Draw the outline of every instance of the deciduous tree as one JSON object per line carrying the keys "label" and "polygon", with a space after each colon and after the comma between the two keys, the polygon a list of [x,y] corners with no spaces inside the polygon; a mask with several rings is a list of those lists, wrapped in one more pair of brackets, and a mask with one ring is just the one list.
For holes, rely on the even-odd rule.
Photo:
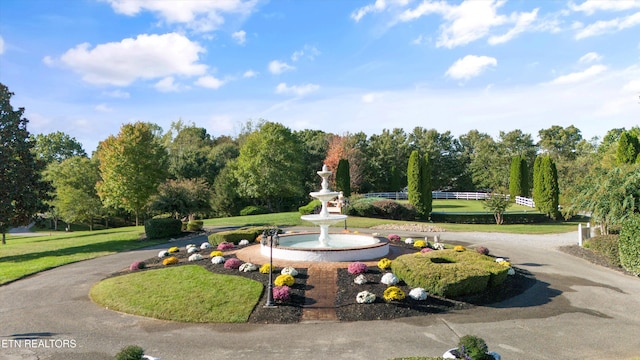
{"label": "deciduous tree", "polygon": [[33,150],[37,158],[48,164],[55,162],[59,163],[66,159],[77,156],[88,157],[82,146],[74,137],[59,131],[47,134],[38,134],[34,137],[35,143]]}

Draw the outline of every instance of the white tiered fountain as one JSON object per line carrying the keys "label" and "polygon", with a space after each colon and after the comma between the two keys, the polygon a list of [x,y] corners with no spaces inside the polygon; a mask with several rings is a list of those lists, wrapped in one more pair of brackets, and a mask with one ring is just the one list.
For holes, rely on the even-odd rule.
{"label": "white tiered fountain", "polygon": [[261,254],[268,257],[271,250],[273,258],[297,261],[327,261],[336,262],[345,261],[368,260],[384,257],[389,253],[389,242],[382,237],[361,234],[339,233],[329,234],[330,225],[347,220],[347,215],[329,213],[327,203],[340,194],[329,189],[328,177],[333,173],[324,165],[321,171],[316,172],[322,179],[321,190],[317,192],[310,192],[311,196],[321,201],[322,206],[320,214],[304,215],[300,218],[319,226],[320,233],[285,234],[280,237],[279,244],[271,249],[266,243],[261,245]]}

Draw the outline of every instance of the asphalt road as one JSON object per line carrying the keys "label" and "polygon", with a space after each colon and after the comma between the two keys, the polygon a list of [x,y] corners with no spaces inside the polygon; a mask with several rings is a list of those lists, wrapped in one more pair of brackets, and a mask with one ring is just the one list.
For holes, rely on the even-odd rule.
{"label": "asphalt road", "polygon": [[[493,254],[510,258],[512,264],[534,274],[537,282],[523,294],[498,304],[450,313],[386,321],[341,323],[329,322],[275,325],[237,324],[184,324],[132,316],[103,309],[90,301],[87,295],[91,286],[112,272],[125,268],[134,261],[156,256],[157,249],[133,251],[67,265],[0,287],[0,359],[37,359],[42,360],[111,359],[125,345],[138,344],[149,354],[165,360],[232,359],[383,359],[413,356],[439,356],[456,345],[459,335],[474,334],[486,339],[490,350],[500,353],[503,359],[628,359],[640,356],[640,279],[597,266],[558,251],[558,246],[577,242],[577,232],[558,235],[522,235],[474,233],[442,233],[441,241],[488,246]],[[180,245],[205,239],[180,240]]]}

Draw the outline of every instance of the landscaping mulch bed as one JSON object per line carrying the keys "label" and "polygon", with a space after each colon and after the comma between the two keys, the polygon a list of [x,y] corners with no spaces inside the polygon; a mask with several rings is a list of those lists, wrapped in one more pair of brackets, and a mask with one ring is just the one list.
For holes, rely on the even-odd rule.
{"label": "landscaping mulch bed", "polygon": [[611,263],[608,258],[604,255],[593,251],[584,247],[577,245],[571,245],[559,247],[559,250],[565,253],[581,258],[594,264],[599,266],[606,267],[613,270],[629,275],[634,276],[634,275],[620,266],[616,264]]}

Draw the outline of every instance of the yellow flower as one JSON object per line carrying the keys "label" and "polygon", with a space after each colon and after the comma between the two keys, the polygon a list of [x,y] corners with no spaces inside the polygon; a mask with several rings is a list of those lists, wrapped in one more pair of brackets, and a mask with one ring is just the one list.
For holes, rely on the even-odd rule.
{"label": "yellow flower", "polygon": [[378,263],[378,267],[383,270],[388,269],[391,265],[391,263],[392,261],[386,258],[382,258]]}
{"label": "yellow flower", "polygon": [[383,296],[386,301],[399,300],[403,300],[406,296],[404,292],[399,288],[395,286],[390,286],[384,291]]}
{"label": "yellow flower", "polygon": [[179,248],[177,247],[172,247],[168,249],[169,254],[170,253],[174,253],[179,252]]}
{"label": "yellow flower", "polygon": [[454,250],[458,252],[461,252],[466,250],[464,246],[459,245],[455,245],[457,246],[454,246]]}
{"label": "yellow flower", "polygon": [[425,241],[423,240],[418,240],[414,242],[413,246],[417,248],[423,248],[427,246]]}
{"label": "yellow flower", "polygon": [[271,268],[270,264],[265,264],[261,266],[259,270],[260,273],[267,274],[270,272],[271,272]]}
{"label": "yellow flower", "polygon": [[163,261],[163,265],[167,266],[168,265],[176,264],[180,261],[176,257],[172,256],[172,257],[165,258]]}
{"label": "yellow flower", "polygon": [[276,277],[275,281],[274,279],[274,284],[277,286],[283,286],[285,285],[291,287],[295,282],[295,281],[294,277],[288,274],[284,274]]}
{"label": "yellow flower", "polygon": [[210,253],[210,257],[223,256],[224,256],[223,252],[221,251],[215,250]]}
{"label": "yellow flower", "polygon": [[497,263],[499,263],[499,264],[504,266],[507,267],[511,267],[511,263],[507,261],[502,261]]}

